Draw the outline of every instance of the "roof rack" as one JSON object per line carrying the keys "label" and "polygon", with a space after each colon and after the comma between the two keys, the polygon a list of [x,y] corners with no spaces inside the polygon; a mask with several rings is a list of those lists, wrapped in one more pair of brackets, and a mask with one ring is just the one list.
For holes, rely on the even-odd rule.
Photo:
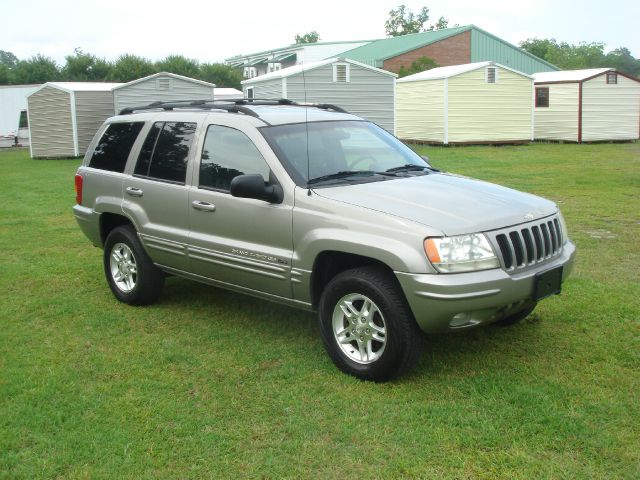
{"label": "roof rack", "polygon": [[330,110],[341,113],[350,113],[340,107],[330,104],[301,104],[291,100],[282,98],[281,99],[255,98],[250,99],[246,98],[240,99],[208,100],[187,100],[165,101],[157,101],[144,106],[128,107],[120,110],[119,115],[124,115],[131,114],[137,111],[152,110],[156,110],[161,109],[166,111],[173,110],[177,108],[185,108],[209,110],[216,109],[223,110],[233,113],[242,113],[253,117],[260,118],[258,113],[246,106],[295,106],[316,108],[326,110]]}

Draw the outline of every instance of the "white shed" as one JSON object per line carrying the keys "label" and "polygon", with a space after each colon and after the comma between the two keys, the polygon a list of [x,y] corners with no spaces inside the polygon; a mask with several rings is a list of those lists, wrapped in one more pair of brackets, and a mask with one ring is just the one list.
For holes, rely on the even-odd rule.
{"label": "white shed", "polygon": [[113,89],[114,105],[116,113],[127,107],[147,105],[156,101],[202,100],[214,100],[214,84],[199,80],[167,72],[162,72],[142,78],[118,86]]}
{"label": "white shed", "polygon": [[28,144],[29,137],[28,132],[28,124],[25,128],[26,123],[27,97],[38,89],[40,85],[11,85],[7,86],[0,86],[0,146],[11,146],[14,142],[14,138],[18,135],[18,141],[23,145]]}
{"label": "white shed", "polygon": [[403,140],[450,144],[479,143],[518,143],[531,141],[533,137],[533,80],[531,76],[494,62],[487,61],[435,68],[399,79],[397,87],[397,136]]}
{"label": "white shed", "polygon": [[83,155],[96,132],[105,119],[113,115],[114,110],[112,89],[122,84],[116,83],[82,82],[47,82],[28,97],[28,117],[30,136],[30,150],[32,158],[76,157]]}
{"label": "white shed", "polygon": [[242,82],[245,98],[286,98],[297,102],[334,104],[354,114],[374,122],[390,132],[395,133],[395,88],[396,74],[348,59],[334,58],[321,61],[293,66],[253,78]]}
{"label": "white shed", "polygon": [[618,140],[632,140],[640,138],[640,80],[610,68],[601,68],[550,72],[534,73],[535,83],[535,139],[579,142]]}

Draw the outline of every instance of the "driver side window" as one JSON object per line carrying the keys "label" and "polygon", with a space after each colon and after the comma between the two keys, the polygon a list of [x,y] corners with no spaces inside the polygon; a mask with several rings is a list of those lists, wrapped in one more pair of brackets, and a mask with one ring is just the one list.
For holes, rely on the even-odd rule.
{"label": "driver side window", "polygon": [[266,182],[269,178],[270,171],[266,162],[252,141],[242,132],[233,128],[217,125],[210,125],[207,130],[199,170],[199,188],[229,191],[232,179],[239,175],[248,174],[260,174]]}

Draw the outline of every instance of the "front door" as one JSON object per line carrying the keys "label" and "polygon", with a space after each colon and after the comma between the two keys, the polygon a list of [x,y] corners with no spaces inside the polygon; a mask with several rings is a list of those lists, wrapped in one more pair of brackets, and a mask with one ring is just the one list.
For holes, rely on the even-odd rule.
{"label": "front door", "polygon": [[277,205],[258,200],[232,197],[229,192],[230,183],[235,176],[243,174],[261,174],[266,181],[275,181],[264,158],[252,140],[240,129],[219,125],[208,125],[199,161],[195,161],[194,184],[189,193],[190,238],[189,245],[190,270],[199,275],[229,284],[291,299],[290,269],[292,250],[292,204],[286,200]]}

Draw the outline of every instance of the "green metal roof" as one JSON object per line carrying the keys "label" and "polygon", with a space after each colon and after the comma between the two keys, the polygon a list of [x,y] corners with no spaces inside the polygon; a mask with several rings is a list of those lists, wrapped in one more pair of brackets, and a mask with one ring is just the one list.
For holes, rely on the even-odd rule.
{"label": "green metal roof", "polygon": [[281,47],[268,50],[261,51],[248,54],[241,54],[225,59],[226,62],[231,62],[235,60],[253,56],[269,54],[275,54],[289,50],[298,49],[303,47],[312,46],[310,47],[319,46],[356,43],[370,42],[373,40],[350,40],[348,41],[317,42],[312,43],[294,44],[289,45],[285,47]]}
{"label": "green metal roof", "polygon": [[383,60],[400,55],[407,52],[442,40],[457,34],[470,30],[473,26],[465,26],[461,27],[457,27],[392,37],[381,39],[342,53],[340,56],[381,68]]}
{"label": "green metal roof", "polygon": [[385,60],[445,39],[467,31],[471,31],[471,57],[468,62],[493,61],[528,74],[544,71],[558,70],[557,67],[473,25],[463,26],[381,39],[342,53],[341,57],[347,58],[380,68]]}

